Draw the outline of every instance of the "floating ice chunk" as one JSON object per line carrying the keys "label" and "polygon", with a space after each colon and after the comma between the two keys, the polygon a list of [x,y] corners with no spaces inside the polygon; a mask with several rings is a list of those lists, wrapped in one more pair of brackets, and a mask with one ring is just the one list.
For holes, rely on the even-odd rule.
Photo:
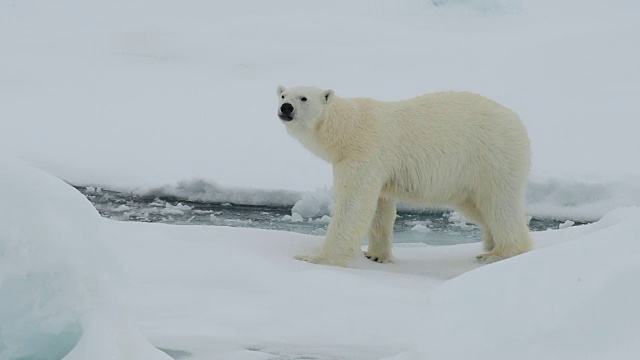
{"label": "floating ice chunk", "polygon": [[304,220],[304,219],[299,213],[295,213],[295,212],[291,215],[286,215],[283,217],[283,221],[299,222],[303,222]]}
{"label": "floating ice chunk", "polygon": [[330,211],[333,206],[333,198],[330,188],[324,187],[313,192],[305,193],[302,197],[302,199],[296,202],[292,209],[292,213],[297,213],[306,218],[316,217],[330,214]]}
{"label": "floating ice chunk", "polygon": [[165,204],[165,209],[161,210],[161,214],[164,215],[184,215],[186,211],[187,212],[191,211],[192,207],[179,203],[175,206],[168,203]]}
{"label": "floating ice chunk", "polygon": [[182,203],[178,203],[178,204],[173,207],[173,208],[187,212],[192,210],[192,207],[187,205],[183,205]]}
{"label": "floating ice chunk", "polygon": [[447,218],[450,223],[457,223],[462,222],[466,223],[466,218],[460,213],[456,211],[452,211],[454,212],[449,213]]}
{"label": "floating ice chunk", "polygon": [[424,225],[420,224],[417,224],[411,228],[412,231],[425,232],[429,232],[433,230]]}
{"label": "floating ice chunk", "polygon": [[149,204],[149,206],[162,207],[164,207],[166,203],[166,202],[160,199],[156,198],[153,202]]}
{"label": "floating ice chunk", "polygon": [[466,218],[460,213],[456,211],[452,211],[448,216],[447,219],[452,225],[462,229],[468,229],[473,228],[473,225],[469,224],[468,223]]}
{"label": "floating ice chunk", "polygon": [[327,215],[323,215],[319,220],[318,222],[325,223],[330,223],[332,219],[331,217]]}
{"label": "floating ice chunk", "polygon": [[331,217],[327,215],[323,215],[322,217],[314,219],[310,218],[309,217],[308,222],[320,224],[326,224],[330,223],[332,218]]}
{"label": "floating ice chunk", "polygon": [[214,212],[211,210],[193,210],[193,214],[200,215],[212,214]]}
{"label": "floating ice chunk", "polygon": [[562,229],[570,227],[576,224],[574,223],[576,222],[569,220],[566,221],[558,226],[560,230],[561,229]]}
{"label": "floating ice chunk", "polygon": [[162,212],[159,212],[163,215],[184,215],[184,211],[172,208],[166,208],[160,211]]}
{"label": "floating ice chunk", "polygon": [[405,224],[408,226],[422,225],[427,226],[432,225],[433,222],[431,220],[427,219],[428,220],[421,221],[411,220],[405,221]]}
{"label": "floating ice chunk", "polygon": [[111,212],[119,213],[123,213],[131,210],[129,206],[123,204],[123,205],[118,206],[118,207],[111,210]]}

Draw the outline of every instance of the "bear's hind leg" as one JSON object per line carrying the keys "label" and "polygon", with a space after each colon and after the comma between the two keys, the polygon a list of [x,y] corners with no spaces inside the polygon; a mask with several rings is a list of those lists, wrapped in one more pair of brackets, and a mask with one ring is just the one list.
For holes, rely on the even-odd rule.
{"label": "bear's hind leg", "polygon": [[493,237],[494,245],[490,252],[477,256],[478,261],[485,263],[491,263],[527,252],[531,250],[532,246],[526,219],[524,200],[524,196],[520,196],[516,195],[512,197],[505,193],[500,196],[492,199],[490,206],[486,207],[482,217],[486,219],[486,226]]}
{"label": "bear's hind leg", "polygon": [[368,238],[369,242],[368,246],[368,250],[364,253],[367,258],[375,262],[386,263],[393,261],[392,250],[392,239],[393,227],[396,215],[396,206],[393,200],[383,198],[379,198],[375,215],[371,224]]}

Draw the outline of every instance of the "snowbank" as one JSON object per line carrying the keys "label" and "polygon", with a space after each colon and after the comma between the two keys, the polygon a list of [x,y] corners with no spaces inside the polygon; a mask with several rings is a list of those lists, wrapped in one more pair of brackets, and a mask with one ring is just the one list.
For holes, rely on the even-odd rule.
{"label": "snowbank", "polygon": [[[130,281],[126,294],[130,311],[144,332],[163,348],[185,351],[195,360],[215,358],[234,359],[348,358],[353,359],[493,359],[500,360],[545,358],[582,359],[633,359],[639,352],[640,327],[634,315],[640,292],[635,280],[639,275],[640,244],[635,239],[640,227],[640,208],[627,208],[613,211],[597,223],[533,234],[536,251],[495,264],[481,267],[473,260],[481,250],[481,244],[431,247],[417,244],[395,244],[396,263],[380,265],[359,257],[347,268],[320,266],[292,260],[293,255],[319,251],[323,238],[292,233],[238,228],[112,222],[108,231]],[[140,263],[151,247],[156,256]]]}
{"label": "snowbank", "polygon": [[2,201],[0,208],[0,358],[9,360],[20,359],[59,360],[73,350],[65,359],[137,359],[138,354],[148,355],[145,359],[167,359],[168,357],[148,344],[142,336],[134,337],[137,331],[117,305],[117,274],[115,260],[103,242],[101,227],[104,221],[90,203],[77,191],[60,180],[15,161],[0,157],[0,197]]}
{"label": "snowbank", "polygon": [[[428,358],[446,359],[634,359],[640,355],[640,323],[637,315],[637,306],[640,295],[640,244],[636,239],[640,228],[640,208],[627,208],[611,212],[599,222],[585,227],[586,233],[574,241],[535,251],[529,254],[470,272],[445,283],[432,293],[429,312],[430,320],[424,333],[425,345],[420,348]],[[549,238],[562,232],[551,232],[540,236]],[[464,346],[458,346],[462,339]]]}

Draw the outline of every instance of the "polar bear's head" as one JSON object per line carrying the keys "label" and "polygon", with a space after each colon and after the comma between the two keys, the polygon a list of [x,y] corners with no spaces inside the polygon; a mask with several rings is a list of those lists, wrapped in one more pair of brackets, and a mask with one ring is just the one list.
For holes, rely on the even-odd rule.
{"label": "polar bear's head", "polygon": [[334,99],[334,90],[325,90],[315,87],[293,87],[288,89],[283,86],[278,86],[277,91],[279,99],[278,112],[278,116],[283,122],[289,126],[312,128],[323,115],[327,107]]}

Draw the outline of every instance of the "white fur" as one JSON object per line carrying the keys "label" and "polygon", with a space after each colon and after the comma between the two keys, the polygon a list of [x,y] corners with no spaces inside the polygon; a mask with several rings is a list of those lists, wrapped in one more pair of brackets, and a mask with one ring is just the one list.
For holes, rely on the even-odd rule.
{"label": "white fur", "polygon": [[456,209],[483,228],[485,249],[490,252],[478,256],[479,262],[492,262],[530,251],[531,245],[525,214],[525,188],[530,166],[530,144],[525,127],[514,112],[493,101],[476,94],[464,92],[440,92],[396,102],[386,102],[365,98],[339,98],[332,91],[311,87],[296,87],[289,89],[279,86],[278,93],[280,104],[290,103],[294,108],[292,121],[283,121],[289,133],[311,151],[333,164],[335,207],[322,250],[318,255],[296,257],[310,262],[346,266],[358,250],[364,237],[369,235],[369,246],[365,255],[374,261],[389,262],[393,260],[391,249],[396,200],[428,207],[447,205]]}

